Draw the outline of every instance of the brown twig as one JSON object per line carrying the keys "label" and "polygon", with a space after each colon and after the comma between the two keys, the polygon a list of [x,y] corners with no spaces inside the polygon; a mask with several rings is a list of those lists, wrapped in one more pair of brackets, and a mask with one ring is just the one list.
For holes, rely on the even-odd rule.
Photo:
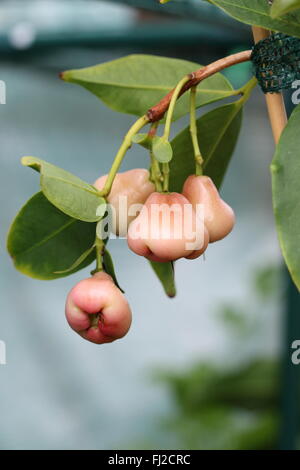
{"label": "brown twig", "polygon": [[[181,91],[179,96],[180,96],[192,87],[199,84],[203,80],[227,68],[236,64],[242,63],[250,60],[252,52],[251,50],[247,50],[229,56],[221,59],[210,64],[194,72],[189,75],[190,79],[183,87]],[[159,103],[148,110],[147,115],[150,122],[155,122],[160,120],[168,109],[174,90],[173,88],[165,97],[163,97]]]}
{"label": "brown twig", "polygon": [[[285,127],[287,123],[287,116],[283,97],[282,93],[266,93],[265,97],[266,97],[267,106],[271,125],[275,143],[277,144],[280,138],[281,134]],[[270,35],[269,31],[260,27],[253,27],[253,34],[255,42],[265,39]]]}

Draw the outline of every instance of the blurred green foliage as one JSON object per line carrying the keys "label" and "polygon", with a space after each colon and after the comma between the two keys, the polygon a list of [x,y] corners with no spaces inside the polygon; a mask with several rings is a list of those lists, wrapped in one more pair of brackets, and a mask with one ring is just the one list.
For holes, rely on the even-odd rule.
{"label": "blurred green foliage", "polygon": [[163,378],[175,402],[176,416],[166,421],[163,426],[168,430],[176,433],[181,446],[188,449],[232,449],[236,450],[251,449],[271,449],[276,448],[279,428],[279,367],[276,361],[261,359],[256,359],[248,364],[233,370],[228,369],[222,370],[211,364],[199,363],[183,374],[168,374]]}
{"label": "blurred green foliage", "polygon": [[[278,448],[280,411],[280,381],[281,363],[279,358],[254,357],[233,366],[225,363],[222,367],[209,362],[199,361],[187,370],[175,372],[158,372],[158,378],[166,387],[172,399],[173,409],[172,416],[162,419],[162,426],[165,431],[175,436],[179,447],[183,449],[267,450]],[[236,355],[240,354],[242,349],[261,329],[260,319],[269,302],[279,302],[281,295],[280,288],[280,272],[277,266],[267,266],[256,271],[253,276],[249,295],[257,313],[254,319],[249,302],[245,301],[242,305],[223,305],[219,312],[219,317],[225,327],[231,331],[230,335],[237,350]],[[238,335],[239,341],[235,342]]]}

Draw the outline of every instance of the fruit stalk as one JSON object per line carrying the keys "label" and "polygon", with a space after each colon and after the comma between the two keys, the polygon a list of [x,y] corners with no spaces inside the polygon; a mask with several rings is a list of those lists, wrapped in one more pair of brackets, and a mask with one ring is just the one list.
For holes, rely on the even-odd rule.
{"label": "fruit stalk", "polygon": [[194,151],[195,163],[195,173],[198,177],[203,174],[202,164],[203,166],[203,157],[202,157],[199,145],[197,132],[196,113],[196,85],[190,89],[190,133]]}
{"label": "fruit stalk", "polygon": [[144,127],[149,121],[148,116],[144,115],[135,122],[131,127],[125,137],[120,148],[119,149],[115,158],[112,166],[108,175],[105,185],[103,189],[100,193],[103,197],[107,197],[109,195],[115,177],[118,171],[124,157],[126,153],[132,145],[132,137]]}

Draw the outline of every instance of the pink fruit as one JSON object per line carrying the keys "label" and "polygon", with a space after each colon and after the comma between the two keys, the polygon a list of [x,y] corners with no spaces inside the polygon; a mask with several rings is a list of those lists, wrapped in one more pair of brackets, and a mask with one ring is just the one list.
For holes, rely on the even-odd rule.
{"label": "pink fruit", "polygon": [[[129,224],[134,220],[137,214],[132,206],[137,204],[142,205],[150,194],[155,191],[155,188],[149,179],[149,172],[145,169],[134,169],[116,175],[111,191],[107,199],[108,201],[115,211],[115,220],[113,220],[112,229],[113,233],[123,237],[126,237]],[[94,186],[99,190],[103,189],[108,175],[105,175],[96,180]],[[130,212],[130,207],[132,207],[133,212]]]}
{"label": "pink fruit", "polygon": [[112,278],[107,274],[102,272],[96,274],[92,277],[81,281],[73,287],[68,296],[66,302],[66,317],[68,322],[72,329],[85,339],[97,344],[108,343],[125,336],[129,329],[131,324],[132,315],[129,305],[121,291],[114,285]]}
{"label": "pink fruit", "polygon": [[153,261],[158,261],[163,262],[172,261],[183,257],[192,259],[200,256],[206,250],[208,243],[208,233],[204,225],[202,220],[198,220],[191,204],[183,195],[176,193],[165,194],[154,192],[148,198],[141,212],[135,220],[130,224],[128,234],[128,246],[132,251]]}
{"label": "pink fruit", "polygon": [[211,179],[206,176],[199,176],[191,175],[186,179],[183,189],[183,194],[192,204],[195,209],[198,204],[203,205],[204,215],[204,222],[209,234],[209,239],[210,243],[220,240],[227,236],[233,229],[235,222],[235,216],[231,207],[222,200],[216,187]]}

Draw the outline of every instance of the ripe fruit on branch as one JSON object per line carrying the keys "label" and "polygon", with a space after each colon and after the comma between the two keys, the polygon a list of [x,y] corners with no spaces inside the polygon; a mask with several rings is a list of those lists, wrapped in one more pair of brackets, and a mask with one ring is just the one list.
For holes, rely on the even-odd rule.
{"label": "ripe fruit on branch", "polygon": [[[134,220],[137,214],[133,206],[137,204],[143,205],[150,194],[156,190],[150,179],[149,171],[145,169],[133,169],[116,175],[112,188],[107,200],[115,212],[115,218],[112,219],[112,232],[122,237],[126,237],[129,224]],[[98,190],[102,190],[107,179],[107,174],[97,179],[94,185]]]}
{"label": "ripe fruit on branch", "polygon": [[182,257],[192,259],[196,258],[203,254],[207,247],[209,239],[208,233],[201,218],[197,216],[195,211],[189,201],[182,195],[178,193],[161,193],[155,192],[150,195],[145,203],[141,212],[135,220],[130,224],[128,232],[128,246],[132,251],[153,261],[165,262],[176,260]]}
{"label": "ripe fruit on branch", "polygon": [[211,243],[222,239],[228,235],[233,229],[235,222],[235,216],[231,207],[221,199],[218,191],[212,180],[207,176],[199,176],[191,175],[186,179],[183,189],[183,194],[192,204],[195,209],[198,204],[203,205],[204,215],[204,222],[209,234],[209,242]]}
{"label": "ripe fruit on branch", "polygon": [[115,286],[111,277],[103,272],[95,274],[93,277],[80,281],[70,292],[66,301],[66,317],[68,322],[72,329],[85,339],[96,344],[108,343],[123,337],[128,331],[131,324],[132,314],[128,303],[121,291]]}

